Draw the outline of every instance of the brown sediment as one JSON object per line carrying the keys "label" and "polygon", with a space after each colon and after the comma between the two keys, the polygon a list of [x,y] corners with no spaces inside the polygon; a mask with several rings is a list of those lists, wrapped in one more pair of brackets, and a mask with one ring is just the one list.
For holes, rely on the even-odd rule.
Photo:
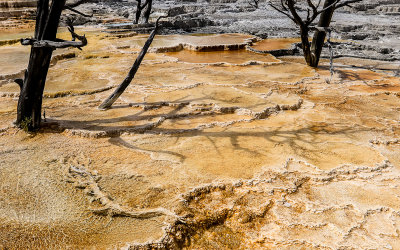
{"label": "brown sediment", "polygon": [[343,58],[338,58],[334,60],[336,64],[340,64],[352,66],[356,67],[367,68],[378,70],[380,69],[385,70],[398,70],[400,66],[399,62],[388,62],[376,60],[367,59],[363,59],[347,57],[341,57]]}
{"label": "brown sediment", "polygon": [[[40,133],[28,134],[12,126],[16,113],[18,87],[7,83],[0,86],[0,184],[0,248],[127,248],[138,249],[161,248],[225,248],[246,249],[269,248],[274,249],[297,248],[400,248],[399,225],[399,199],[398,182],[400,175],[399,79],[387,64],[379,69],[348,68],[353,65],[369,67],[373,64],[363,60],[337,63],[331,84],[324,79],[331,76],[325,59],[318,70],[305,66],[303,57],[283,57],[279,63],[271,56],[241,51],[148,53],[132,84],[110,110],[101,111],[96,108],[124,77],[136,57],[134,47],[125,47],[133,37],[116,38],[88,29],[87,36],[91,45],[50,67],[43,103],[46,119]],[[209,37],[189,38],[194,40],[210,42]],[[242,35],[229,35],[235,39],[243,39]],[[263,63],[246,63],[257,60]],[[218,39],[210,45],[218,45]],[[177,36],[181,41],[186,36]]]}
{"label": "brown sediment", "polygon": [[12,43],[14,42],[12,41],[18,40],[22,38],[30,37],[33,35],[34,31],[34,26],[35,22],[33,21],[28,21],[28,20],[23,23],[16,19],[11,19],[8,21],[10,24],[8,28],[8,25],[3,26],[2,24],[0,27],[0,45],[6,45]]}
{"label": "brown sediment", "polygon": [[294,55],[297,49],[297,45],[300,39],[296,38],[272,38],[270,39],[266,39],[250,45],[246,46],[246,49],[253,52],[263,54],[270,54],[276,56],[283,56]]}
{"label": "brown sediment", "polygon": [[[254,36],[242,34],[204,34],[202,35],[189,35],[185,36],[179,35],[160,35],[155,37],[149,51],[158,53],[169,52],[174,52],[183,50],[187,50],[200,52],[211,51],[238,50],[244,49],[247,45],[251,45],[256,39]],[[120,39],[118,39],[118,43],[113,46],[118,49],[134,51],[138,51],[144,44],[147,39],[147,35],[137,35],[137,36]]]}
{"label": "brown sediment", "polygon": [[2,55],[1,59],[0,57],[0,62],[2,66],[1,68],[0,75],[5,75],[15,73],[20,71],[27,66],[27,62],[29,58],[29,54],[30,48],[21,46],[14,45],[12,46],[1,46],[0,48],[0,52]]}
{"label": "brown sediment", "polygon": [[277,63],[281,61],[270,55],[259,55],[245,50],[225,51],[200,52],[196,52],[184,50],[181,51],[177,52],[166,53],[166,55],[177,58],[179,62],[200,63],[211,64],[215,63],[240,64],[251,63],[249,62],[258,63]]}
{"label": "brown sediment", "polygon": [[[329,249],[333,246],[337,247],[351,245],[347,242],[357,242],[357,246],[382,245],[397,247],[399,243],[394,240],[398,219],[396,215],[398,206],[387,201],[390,190],[384,191],[372,183],[365,184],[365,192],[372,192],[368,194],[358,191],[357,181],[365,183],[369,180],[377,183],[382,182],[381,174],[392,180],[398,179],[398,175],[390,176],[391,165],[387,162],[383,162],[371,168],[357,168],[349,166],[345,166],[326,172],[320,172],[316,173],[315,169],[303,170],[307,163],[293,159],[288,159],[285,164],[287,171],[274,173],[270,171],[263,173],[253,179],[228,183],[220,183],[205,185],[191,190],[183,195],[179,210],[186,220],[177,221],[168,228],[164,237],[153,243],[131,245],[131,249],[139,249],[157,247],[174,248],[178,247],[197,248],[223,247],[238,248],[316,248]],[[366,234],[379,235],[384,239],[376,241],[363,241]],[[377,207],[369,208],[365,204],[376,203]],[[390,237],[390,244],[385,240]],[[361,207],[360,211],[354,207]],[[325,194],[330,191],[330,195]]]}
{"label": "brown sediment", "polygon": [[270,39],[265,39],[261,41],[254,43],[251,47],[257,50],[262,51],[280,50],[283,49],[290,49],[294,43],[298,43],[300,42],[300,38],[290,38],[292,39],[284,38],[268,38]]}

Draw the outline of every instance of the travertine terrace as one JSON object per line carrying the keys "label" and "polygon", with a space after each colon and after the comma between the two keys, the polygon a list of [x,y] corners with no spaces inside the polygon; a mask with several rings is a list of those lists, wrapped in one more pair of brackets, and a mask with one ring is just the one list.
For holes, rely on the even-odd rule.
{"label": "travertine terrace", "polygon": [[101,111],[96,108],[123,79],[135,58],[145,37],[133,34],[122,38],[87,27],[78,31],[87,35],[90,44],[82,51],[58,50],[49,73],[43,106],[47,118],[40,133],[28,134],[12,126],[16,113],[18,87],[12,80],[22,74],[27,62],[29,49],[16,44],[0,46],[0,244],[0,248],[118,248],[146,249],[153,248],[176,248],[213,249],[226,248],[311,249],[400,249],[400,209],[400,78],[398,74],[399,63],[345,58],[335,60],[335,72],[331,79],[328,60],[317,69],[307,67],[302,57],[286,56],[277,58],[269,54],[256,54],[245,47],[287,49],[292,41],[276,40],[258,42],[256,37],[241,34],[157,36],[133,83],[109,111]]}

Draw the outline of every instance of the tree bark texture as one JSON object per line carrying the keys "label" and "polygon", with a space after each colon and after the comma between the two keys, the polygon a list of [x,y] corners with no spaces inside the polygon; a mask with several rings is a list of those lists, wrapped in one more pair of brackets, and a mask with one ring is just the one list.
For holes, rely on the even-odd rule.
{"label": "tree bark texture", "polygon": [[147,6],[146,10],[144,14],[145,21],[146,25],[149,21],[150,16],[152,7],[152,0],[147,0]]}
{"label": "tree bark texture", "polygon": [[137,1],[137,5],[135,19],[134,23],[137,24],[139,23],[140,18],[142,10],[141,5],[141,0],[135,0]]}
{"label": "tree bark texture", "polygon": [[309,28],[306,26],[300,26],[301,43],[303,52],[304,53],[304,57],[306,61],[307,65],[311,66],[313,59],[313,57],[311,49],[311,45],[309,39]]}
{"label": "tree bark texture", "polygon": [[152,31],[147,40],[145,44],[140,52],[133,65],[125,79],[123,81],[111,95],[97,108],[101,109],[109,109],[112,105],[122,94],[132,81],[134,78],[139,68],[141,63],[149,48],[159,28],[159,21],[163,18],[167,17],[170,15],[170,11],[169,11],[167,16],[160,16],[156,21],[154,30]]}
{"label": "tree bark texture", "polygon": [[117,88],[99,107],[99,109],[109,109],[112,105],[121,95],[129,85],[135,76],[139,68],[141,63],[149,48],[157,32],[158,26],[158,21],[157,21],[155,29],[152,31],[150,35],[138,56],[135,61],[133,65],[125,79],[123,81]]}
{"label": "tree bark texture", "polygon": [[[306,25],[300,23],[300,28],[302,48],[307,65],[314,67],[318,67],[319,62],[321,53],[325,42],[326,35],[326,31],[319,29],[315,31],[311,44],[309,41],[309,34],[310,28]],[[336,7],[332,6],[321,13],[320,18],[318,23],[318,27],[324,27],[328,28],[330,25],[335,8]],[[323,8],[326,8],[333,4],[337,0],[325,0]]]}
{"label": "tree bark texture", "polygon": [[[40,127],[41,117],[42,98],[46,79],[52,55],[53,48],[43,47],[36,47],[32,46],[31,51],[30,58],[23,82],[20,86],[21,87],[17,110],[17,119],[16,123],[18,126],[25,125],[30,132],[36,130]],[[37,40],[48,40],[53,41],[55,40],[61,14],[65,4],[66,0],[62,0],[52,1],[51,5],[49,10],[49,0],[39,0],[37,10],[36,22],[34,38]]]}
{"label": "tree bark texture", "polygon": [[[313,38],[312,42],[311,49],[313,56],[312,55],[312,60],[309,65],[313,67],[317,67],[319,63],[320,57],[325,40],[326,36],[326,32],[324,31],[317,30],[314,35]],[[335,8],[333,6],[321,13],[318,25],[318,27],[324,27],[328,28],[330,25]],[[326,0],[323,8],[325,8],[331,5],[336,1],[334,0]]]}
{"label": "tree bark texture", "polygon": [[138,24],[140,20],[140,19],[143,9],[147,8],[146,9],[144,13],[144,22],[147,24],[149,22],[149,18],[151,13],[152,5],[152,0],[146,0],[142,6],[142,1],[140,0],[135,0],[137,1],[137,5],[135,17],[134,24]]}
{"label": "tree bark texture", "polygon": [[[301,41],[302,48],[306,62],[309,66],[316,67],[318,66],[320,57],[325,40],[326,34],[331,22],[334,11],[338,8],[348,5],[348,4],[363,1],[361,0],[348,0],[344,1],[338,0],[324,0],[322,8],[319,10],[322,0],[315,2],[307,0],[307,5],[305,9],[307,10],[307,17],[301,17],[298,12],[301,9],[295,4],[300,4],[301,1],[291,0],[280,0],[280,6],[276,5],[269,1],[269,5],[280,13],[285,15],[298,25],[300,29]],[[309,40],[309,32],[316,29],[311,44]],[[319,15],[318,27],[313,27],[311,26]]]}

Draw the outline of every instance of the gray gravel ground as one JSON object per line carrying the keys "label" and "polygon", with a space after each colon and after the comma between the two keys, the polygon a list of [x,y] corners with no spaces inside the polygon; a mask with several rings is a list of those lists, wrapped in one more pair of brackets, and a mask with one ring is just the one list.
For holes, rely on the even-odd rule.
{"label": "gray gravel ground", "polygon": [[[266,2],[262,0],[258,9],[252,8],[247,0],[211,0],[207,1],[199,0],[171,1],[160,1],[155,1],[152,17],[154,18],[167,12],[169,8],[173,9],[175,16],[164,23],[164,33],[249,33],[263,38],[272,37],[295,37],[299,36],[296,25],[289,19],[271,8]],[[375,1],[365,0],[351,8],[346,7],[335,12],[331,26],[334,31],[331,37],[348,41],[334,45],[335,55],[340,56],[349,55],[358,57],[394,61],[400,60],[400,0],[381,0]],[[109,1],[103,0],[103,2],[80,6],[82,10],[91,12],[102,18],[90,20],[94,22],[104,21],[104,14],[111,19],[125,20],[129,22],[133,19],[136,2],[132,0],[124,1]],[[149,32],[151,28],[140,26],[133,27],[139,32]],[[89,20],[81,20],[86,23]]]}

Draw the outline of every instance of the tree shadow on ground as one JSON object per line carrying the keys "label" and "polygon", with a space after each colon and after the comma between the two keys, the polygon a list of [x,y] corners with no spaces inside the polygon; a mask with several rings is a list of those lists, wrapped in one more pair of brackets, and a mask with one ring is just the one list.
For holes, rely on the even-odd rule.
{"label": "tree shadow on ground", "polygon": [[[360,67],[352,65],[339,65],[341,66],[334,65],[333,71],[337,74],[341,80],[342,81],[360,81],[369,86],[370,86],[369,81],[379,80],[384,78],[386,76],[382,75],[379,79],[379,77],[374,78],[373,74],[376,74],[374,66],[366,67]],[[318,67],[320,68],[318,69],[329,71],[331,67],[323,65]],[[371,75],[370,79],[368,78],[369,74],[364,72],[358,72],[353,70],[365,70],[370,71]],[[397,70],[386,70],[391,72],[395,75],[397,74]],[[378,63],[375,65],[379,65]]]}
{"label": "tree shadow on ground", "polygon": [[[286,145],[292,149],[293,153],[303,156],[306,152],[312,157],[318,157],[319,149],[313,145],[321,143],[321,135],[338,136],[349,139],[353,138],[355,132],[360,132],[367,129],[360,127],[355,127],[339,128],[334,125],[330,125],[316,122],[307,126],[300,128],[288,129],[283,126],[272,129],[256,127],[254,132],[248,129],[241,133],[241,128],[221,127],[218,132],[213,132],[204,128],[190,126],[186,129],[173,128],[175,123],[183,119],[189,121],[189,126],[191,120],[201,117],[209,118],[206,125],[215,121],[214,117],[227,114],[226,113],[210,112],[199,112],[182,116],[180,111],[190,103],[196,101],[207,100],[212,97],[206,96],[199,98],[184,100],[187,96],[170,102],[138,103],[116,106],[117,109],[128,109],[127,113],[134,111],[135,113],[117,117],[88,120],[48,119],[43,125],[42,131],[50,133],[61,132],[68,130],[82,131],[91,135],[87,136],[83,135],[83,137],[91,137],[94,132],[100,134],[94,138],[103,137],[108,138],[111,144],[131,149],[149,153],[161,153],[170,155],[178,158],[180,162],[186,161],[186,156],[180,153],[165,149],[146,149],[125,140],[120,136],[126,134],[147,134],[165,136],[175,139],[175,146],[182,138],[195,137],[203,137],[210,142],[209,148],[221,156],[225,149],[221,147],[219,141],[225,138],[229,139],[231,150],[239,152],[245,152],[256,157],[264,156],[271,149],[248,147],[252,144],[242,144],[243,138],[250,140],[253,138],[260,138],[270,145]],[[160,127],[167,119],[171,124],[170,128]],[[131,107],[143,107],[140,111]],[[134,125],[127,125],[126,122],[132,122]],[[167,110],[161,109],[168,106]],[[293,127],[292,123],[287,125]],[[253,118],[249,120],[257,120]],[[237,120],[242,119],[238,117]]]}
{"label": "tree shadow on ground", "polygon": [[[254,132],[249,131],[243,132],[230,130],[229,128],[225,128],[218,132],[206,131],[202,130],[187,132],[181,132],[180,130],[168,129],[156,129],[153,131],[148,131],[148,133],[156,136],[160,134],[167,134],[169,138],[174,138],[174,142],[169,145],[173,147],[183,139],[188,138],[203,137],[209,141],[208,149],[213,151],[218,155],[222,157],[224,153],[227,149],[238,153],[244,152],[255,157],[267,157],[275,147],[285,146],[290,148],[293,154],[301,156],[307,159],[316,159],[322,156],[320,145],[324,145],[328,142],[322,140],[330,136],[338,138],[345,138],[341,142],[346,143],[350,140],[357,140],[356,133],[364,132],[370,130],[363,128],[350,127],[339,129],[333,129],[327,125],[315,125],[291,130],[285,130],[283,126],[272,130],[266,129]],[[109,139],[109,142],[115,145],[142,152],[153,153],[162,153],[180,158],[180,163],[183,163],[188,157],[182,154],[177,150],[165,149],[161,150],[156,147],[152,149],[142,147],[134,143],[126,141],[126,138],[116,137]],[[252,140],[252,138],[257,140],[257,145],[260,145],[260,138],[266,147],[253,146],[247,143],[243,144],[243,140]],[[219,144],[225,139],[229,139],[229,144]]]}

